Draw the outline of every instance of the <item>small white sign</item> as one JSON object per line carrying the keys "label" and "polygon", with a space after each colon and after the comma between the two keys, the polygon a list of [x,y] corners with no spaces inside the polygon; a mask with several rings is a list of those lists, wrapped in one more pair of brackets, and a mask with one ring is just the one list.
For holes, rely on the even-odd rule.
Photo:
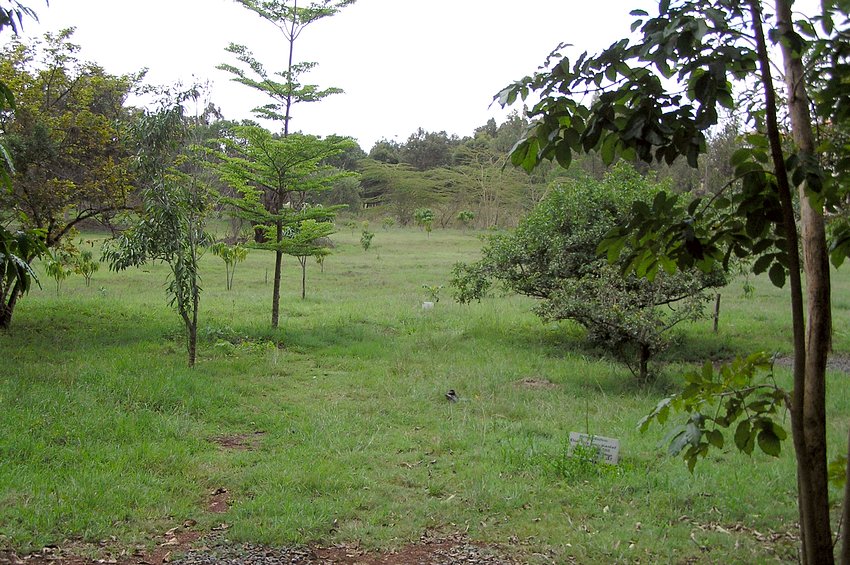
{"label": "small white sign", "polygon": [[424,310],[433,309],[434,307],[434,302],[428,301],[426,301],[422,303],[422,309]]}
{"label": "small white sign", "polygon": [[617,439],[594,435],[583,434],[576,432],[571,432],[569,437],[571,453],[577,444],[597,448],[600,456],[606,463],[614,465],[618,464],[619,459],[620,441]]}

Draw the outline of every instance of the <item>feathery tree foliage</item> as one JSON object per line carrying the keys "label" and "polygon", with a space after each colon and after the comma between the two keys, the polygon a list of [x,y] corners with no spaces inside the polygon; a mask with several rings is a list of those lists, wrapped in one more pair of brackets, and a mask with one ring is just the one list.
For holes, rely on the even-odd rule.
{"label": "feathery tree foliage", "polygon": [[[329,209],[311,208],[312,212],[305,209],[303,196],[319,188],[324,189],[341,176],[323,174],[327,169],[320,162],[351,148],[351,142],[344,138],[330,138],[323,142],[317,138],[299,135],[294,143],[288,143],[293,106],[298,103],[315,102],[343,90],[336,88],[322,89],[315,85],[300,83],[301,76],[315,67],[316,62],[295,62],[295,43],[306,28],[317,21],[335,14],[356,0],[321,0],[299,5],[298,0],[236,0],[240,4],[274,25],[285,37],[288,55],[286,69],[270,74],[245,45],[231,44],[227,50],[236,56],[240,66],[222,64],[218,68],[234,75],[233,80],[268,96],[272,101],[255,109],[255,114],[261,118],[284,121],[281,143],[272,143],[275,138],[258,130],[241,129],[250,147],[233,159],[226,159],[222,170],[242,194],[241,202],[232,201],[241,214],[252,222],[258,235],[265,233],[257,246],[276,251],[272,308],[272,327],[278,327],[282,256],[285,252],[284,227],[292,229],[292,224],[311,219],[326,221],[333,217]],[[262,155],[251,152],[259,148],[274,146],[273,153]],[[293,195],[302,195],[301,201],[293,200]],[[292,217],[291,212],[300,212],[299,218]],[[305,181],[304,187],[292,183]]]}
{"label": "feathery tree foliage", "polygon": [[233,80],[265,94],[273,101],[253,110],[258,117],[284,122],[284,136],[289,135],[293,104],[319,101],[330,95],[343,92],[338,88],[322,89],[316,85],[302,84],[299,77],[317,66],[316,62],[295,62],[294,54],[296,41],[308,26],[324,18],[333,16],[346,6],[353,4],[356,0],[325,0],[315,1],[299,6],[298,0],[235,0],[240,4],[274,25],[283,35],[287,44],[288,55],[286,69],[270,74],[245,45],[231,44],[226,50],[235,55],[241,66],[223,64],[216,67],[234,75]]}
{"label": "feathery tree foliage", "polygon": [[[272,326],[277,327],[279,320],[282,259],[292,248],[293,240],[299,240],[298,229],[307,220],[326,223],[332,221],[339,207],[309,206],[312,194],[331,188],[339,179],[352,174],[325,164],[326,160],[349,149],[355,143],[348,138],[334,137],[326,139],[300,134],[291,134],[285,137],[277,136],[258,126],[239,126],[232,129],[232,136],[219,140],[222,150],[211,150],[218,160],[215,166],[221,178],[238,193],[240,197],[222,199],[241,217],[251,222],[256,231],[254,247],[275,252],[275,267],[272,306]],[[296,246],[300,250],[295,254],[300,258],[303,247]]]}

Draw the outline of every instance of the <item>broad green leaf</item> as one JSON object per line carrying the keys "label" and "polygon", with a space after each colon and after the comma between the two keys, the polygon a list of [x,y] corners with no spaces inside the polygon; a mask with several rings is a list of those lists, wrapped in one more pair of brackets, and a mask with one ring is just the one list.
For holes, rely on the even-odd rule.
{"label": "broad green leaf", "polygon": [[539,141],[535,138],[531,138],[528,142],[527,152],[521,164],[524,169],[528,172],[531,172],[537,164],[539,160],[538,156],[539,146]]}
{"label": "broad green leaf", "polygon": [[529,141],[526,139],[522,139],[510,150],[511,162],[514,166],[521,166],[526,159],[529,151]]}
{"label": "broad green leaf", "polygon": [[560,141],[555,147],[555,156],[558,163],[563,169],[569,169],[572,159],[572,150],[566,141]]}
{"label": "broad green leaf", "polygon": [[618,140],[616,135],[614,133],[607,135],[602,145],[600,154],[602,159],[606,166],[612,165],[616,156],[616,148]]}
{"label": "broad green leaf", "polygon": [[758,258],[753,265],[752,269],[753,273],[757,275],[762,273],[766,271],[774,261],[774,255],[769,254],[767,255],[763,255]]}
{"label": "broad green leaf", "polygon": [[717,90],[717,98],[718,102],[722,107],[727,109],[731,109],[735,108],[735,101],[733,97],[731,92],[726,90]]}
{"label": "broad green leaf", "polygon": [[773,285],[779,288],[783,288],[786,280],[786,269],[779,263],[774,263],[771,267],[768,273],[769,277]]}
{"label": "broad green leaf", "polygon": [[762,451],[767,454],[776,457],[780,456],[781,450],[781,443],[779,439],[770,427],[765,427],[758,433],[758,444]]}
{"label": "broad green leaf", "polygon": [[722,433],[718,430],[714,429],[707,432],[707,438],[710,444],[719,449],[722,449],[724,445],[724,437]]}
{"label": "broad green leaf", "polygon": [[830,462],[828,468],[828,475],[830,484],[837,488],[843,488],[846,481],[847,463],[847,459],[845,455],[840,455],[831,461]]}
{"label": "broad green leaf", "polygon": [[737,426],[734,438],[735,444],[737,448],[747,454],[751,454],[753,450],[753,446],[750,420],[742,420]]}
{"label": "broad green leaf", "polygon": [[751,145],[756,148],[769,149],[770,146],[769,141],[766,135],[758,133],[753,133],[745,136],[746,141]]}
{"label": "broad green leaf", "polygon": [[736,169],[749,160],[752,154],[752,150],[748,148],[742,148],[735,151],[730,159],[731,165]]}
{"label": "broad green leaf", "polygon": [[689,436],[685,427],[682,426],[673,431],[677,432],[671,437],[668,447],[668,455],[673,456],[677,456],[689,443]]}
{"label": "broad green leaf", "polygon": [[[770,423],[772,432],[780,441],[784,441],[787,437],[787,433],[777,422],[771,421]],[[784,398],[781,395],[780,398]]]}
{"label": "broad green leaf", "polygon": [[0,111],[7,109],[15,110],[16,108],[15,98],[12,91],[4,81],[0,81]]}

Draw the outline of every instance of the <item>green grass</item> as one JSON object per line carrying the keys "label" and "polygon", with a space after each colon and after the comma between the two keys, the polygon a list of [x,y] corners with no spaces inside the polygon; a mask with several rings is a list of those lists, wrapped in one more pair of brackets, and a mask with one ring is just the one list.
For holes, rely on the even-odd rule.
{"label": "green grass", "polygon": [[[463,307],[451,301],[448,283],[453,262],[476,258],[480,244],[474,233],[379,230],[368,253],[360,249],[358,235],[342,229],[323,273],[310,262],[306,300],[300,300],[300,270],[294,258],[286,263],[280,329],[269,328],[272,256],[255,251],[237,269],[233,291],[224,291],[224,262],[210,254],[204,258],[199,360],[195,370],[187,369],[178,316],[166,306],[164,266],[118,273],[99,271],[88,289],[81,278],[66,280],[58,297],[50,280],[21,301],[10,334],[0,334],[0,544],[24,551],[65,540],[97,541],[113,535],[128,547],[191,518],[204,530],[227,521],[229,540],[275,544],[359,541],[366,547],[391,548],[418,539],[425,529],[468,532],[473,539],[510,545],[521,559],[592,562],[697,560],[736,563],[795,559],[794,542],[761,543],[753,532],[792,531],[796,516],[794,465],[790,442],[779,461],[760,454],[749,457],[730,450],[715,453],[691,475],[681,460],[667,458],[658,444],[665,431],[636,432],[635,423],[680,382],[681,370],[705,359],[724,359],[759,348],[791,352],[785,292],[757,279],[755,297],[746,300],[738,282],[724,290],[720,332],[713,335],[709,321],[683,328],[682,342],[667,354],[657,385],[640,389],[627,368],[583,343],[581,330],[569,324],[543,325],[531,312],[532,300],[503,296]],[[622,465],[600,472],[562,459],[569,431],[586,431],[622,440]],[[829,373],[829,431],[837,454],[850,421],[850,391],[845,374]],[[835,282],[835,349],[842,354],[850,352],[848,275],[838,272]],[[256,450],[223,450],[211,440],[219,435],[259,432]],[[228,488],[233,506],[223,516],[205,512],[207,496],[217,487]],[[424,285],[445,285],[435,309],[421,310],[421,301],[430,299]],[[442,395],[453,387],[461,401],[449,404]]]}

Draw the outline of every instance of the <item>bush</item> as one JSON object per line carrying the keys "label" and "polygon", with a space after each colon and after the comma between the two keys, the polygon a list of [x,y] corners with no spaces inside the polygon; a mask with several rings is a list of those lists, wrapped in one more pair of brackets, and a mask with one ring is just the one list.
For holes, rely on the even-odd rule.
{"label": "bush", "polygon": [[482,252],[482,259],[476,263],[455,265],[453,282],[456,300],[464,303],[484,297],[494,281],[499,281],[507,290],[540,299],[536,312],[544,320],[572,320],[586,328],[588,339],[609,349],[622,357],[642,380],[649,378],[648,360],[669,344],[669,330],[682,321],[699,317],[709,296],[705,289],[726,285],[726,275],[718,272],[705,274],[697,271],[670,274],[660,271],[653,280],[621,275],[621,265],[610,265],[596,254],[597,246],[611,228],[626,221],[634,202],[650,202],[659,187],[652,185],[629,166],[622,164],[613,168],[602,182],[586,180],[555,188],[520,224],[514,232],[489,236]]}
{"label": "bush", "polygon": [[360,243],[365,252],[370,248],[372,240],[374,236],[374,233],[364,229],[361,234]]}

